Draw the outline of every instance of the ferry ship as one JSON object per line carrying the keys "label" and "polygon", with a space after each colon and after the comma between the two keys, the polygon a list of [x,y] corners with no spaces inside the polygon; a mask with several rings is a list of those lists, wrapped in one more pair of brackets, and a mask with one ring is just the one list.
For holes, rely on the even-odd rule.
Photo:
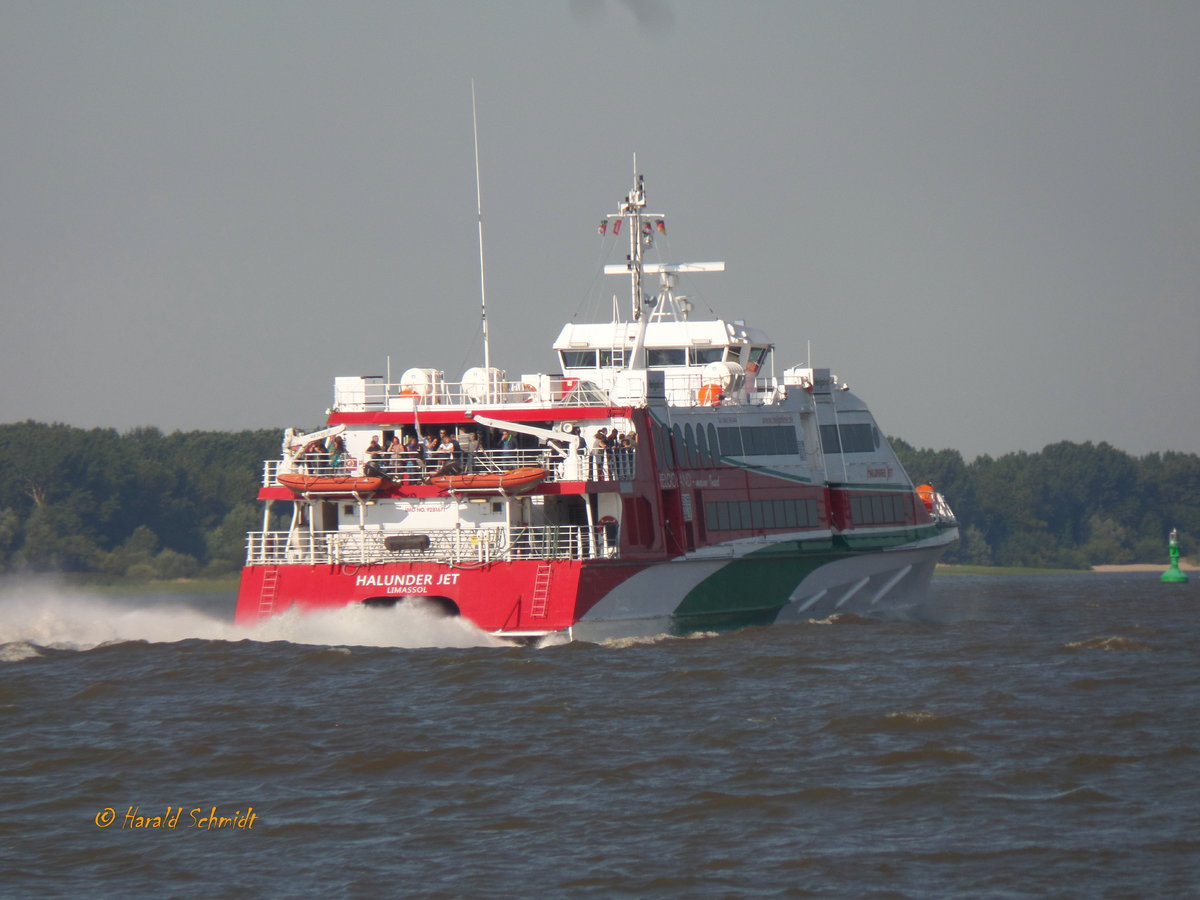
{"label": "ferry ship", "polygon": [[742,320],[694,318],[691,302],[675,290],[681,276],[724,270],[724,263],[652,263],[645,258],[665,229],[665,216],[647,212],[644,177],[635,176],[633,188],[599,226],[609,244],[629,247],[625,261],[603,269],[629,281],[629,312],[614,297],[612,321],[566,325],[553,343],[557,369],[514,377],[489,365],[470,368],[453,382],[438,368],[410,367],[394,382],[386,376],[338,376],[324,427],[312,433],[285,432],[280,459],[266,461],[258,497],[263,504],[262,530],[249,533],[236,614],[247,625],[294,607],[304,611],[359,604],[373,608],[415,603],[437,613],[465,617],[487,632],[526,642],[555,633],[583,640],[664,633],[679,634],[809,620],[841,612],[863,614],[915,599],[927,586],[938,559],[958,539],[957,525],[948,504],[929,484],[914,487],[865,403],[827,369],[798,364],[775,372],[771,338]]}

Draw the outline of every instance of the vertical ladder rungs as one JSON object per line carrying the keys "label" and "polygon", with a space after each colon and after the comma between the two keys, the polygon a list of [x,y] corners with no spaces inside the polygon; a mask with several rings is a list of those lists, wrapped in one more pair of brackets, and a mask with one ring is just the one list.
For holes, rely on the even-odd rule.
{"label": "vertical ladder rungs", "polygon": [[536,573],[530,611],[532,618],[545,618],[550,591],[550,585],[553,568],[551,562],[541,562]]}
{"label": "vertical ladder rungs", "polygon": [[273,614],[279,575],[278,566],[271,566],[264,571],[263,579],[260,586],[260,598],[259,613],[260,617]]}

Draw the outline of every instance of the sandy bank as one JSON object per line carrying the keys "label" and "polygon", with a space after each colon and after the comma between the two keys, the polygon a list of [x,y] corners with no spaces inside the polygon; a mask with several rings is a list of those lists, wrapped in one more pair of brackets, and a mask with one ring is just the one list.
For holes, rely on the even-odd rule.
{"label": "sandy bank", "polygon": [[[1098,565],[1092,567],[1092,571],[1101,572],[1128,572],[1132,573],[1143,572],[1164,572],[1169,566],[1165,564],[1140,564],[1118,565]],[[1200,566],[1185,559],[1181,559],[1179,565],[1180,571],[1191,572],[1200,571]]]}

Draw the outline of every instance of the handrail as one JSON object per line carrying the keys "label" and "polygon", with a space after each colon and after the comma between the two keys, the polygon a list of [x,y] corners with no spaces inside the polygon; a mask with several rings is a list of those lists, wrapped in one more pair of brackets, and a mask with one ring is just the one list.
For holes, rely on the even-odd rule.
{"label": "handrail", "polygon": [[572,376],[533,376],[530,381],[496,381],[490,387],[476,382],[450,382],[443,379],[440,373],[431,373],[422,384],[386,383],[380,378],[362,378],[357,386],[347,385],[335,390],[335,408],[342,411],[402,410],[452,406],[470,407],[485,403],[489,406],[522,406],[532,403],[543,405],[571,407],[610,406],[613,400],[602,388]]}
{"label": "handrail", "polygon": [[[402,486],[420,484],[449,462],[456,462],[464,472],[502,472],[521,467],[537,467],[547,469],[546,483],[584,479],[588,481],[632,481],[635,474],[635,452],[624,448],[617,448],[603,454],[591,453],[577,457],[580,466],[566,466],[562,457],[545,449],[493,450],[459,454],[459,459],[453,460],[447,455],[436,454],[428,459],[412,454],[378,453],[371,461],[387,476]],[[263,466],[262,487],[279,487],[278,474],[290,471],[306,475],[335,477],[363,474],[360,458],[345,456],[335,465],[328,453],[306,455],[290,465],[281,460],[265,460]]]}
{"label": "handrail", "polygon": [[[246,565],[369,565],[385,563],[420,562],[459,565],[474,565],[519,559],[583,559],[615,556],[617,551],[616,534],[604,526],[520,526],[490,528],[429,530],[420,532],[368,530],[249,532],[247,536]],[[387,546],[387,539],[400,536],[423,537],[429,542],[411,541],[409,545],[393,550]]]}
{"label": "handrail", "polygon": [[[618,403],[605,387],[616,375],[608,370],[597,373],[596,381],[582,380],[576,376],[540,375],[531,377],[530,381],[496,381],[489,392],[486,385],[470,382],[447,382],[437,372],[420,384],[386,383],[380,378],[347,379],[357,384],[340,386],[335,392],[334,410],[342,412],[429,410],[439,408],[473,408],[485,403],[489,407],[524,407],[530,404],[552,408],[569,407],[603,407]],[[667,373],[664,378],[665,396],[669,405],[680,407],[708,406],[702,399],[704,385],[702,371]],[[778,402],[777,390],[780,385],[775,378],[760,374],[744,397],[750,405],[768,405]]]}

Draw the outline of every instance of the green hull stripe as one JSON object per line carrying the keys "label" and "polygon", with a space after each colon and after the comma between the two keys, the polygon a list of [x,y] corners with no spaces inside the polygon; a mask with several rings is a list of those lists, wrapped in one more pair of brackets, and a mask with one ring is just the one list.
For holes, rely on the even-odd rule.
{"label": "green hull stripe", "polygon": [[895,547],[936,536],[940,532],[936,525],[912,529],[903,529],[870,536],[852,536],[838,535],[829,540],[789,541],[769,546],[733,560],[695,586],[684,598],[673,614],[682,630],[729,628],[770,623],[789,600],[796,587],[808,576],[824,565],[861,554],[872,555],[885,548]]}

